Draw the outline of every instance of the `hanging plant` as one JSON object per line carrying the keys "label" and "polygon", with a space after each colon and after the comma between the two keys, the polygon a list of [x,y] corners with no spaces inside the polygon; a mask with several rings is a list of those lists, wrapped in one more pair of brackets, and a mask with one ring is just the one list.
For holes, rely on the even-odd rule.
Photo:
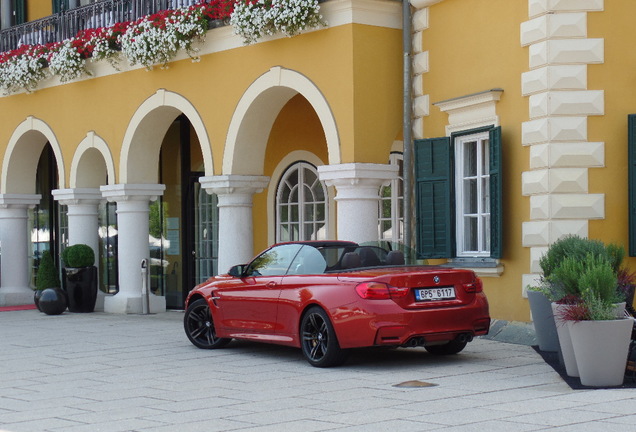
{"label": "hanging plant", "polygon": [[320,8],[318,0],[240,0],[236,3],[229,22],[234,28],[234,32],[242,37],[245,44],[251,44],[264,36],[279,33],[285,34],[289,37],[295,36],[307,28],[314,28],[327,25],[319,12]]}
{"label": "hanging plant", "polygon": [[120,38],[122,52],[131,65],[140,64],[151,70],[155,64],[161,64],[164,69],[167,63],[174,58],[179,50],[185,50],[195,61],[199,58],[195,55],[198,50],[192,46],[195,41],[202,40],[208,28],[208,21],[200,8],[179,9],[174,11],[165,11],[145,17],[131,25]]}
{"label": "hanging plant", "polygon": [[24,45],[17,49],[0,54],[0,85],[8,92],[14,92],[23,89],[29,93],[35,89],[40,81],[48,77],[47,69],[48,63],[47,58],[49,49],[45,46],[39,46]]}

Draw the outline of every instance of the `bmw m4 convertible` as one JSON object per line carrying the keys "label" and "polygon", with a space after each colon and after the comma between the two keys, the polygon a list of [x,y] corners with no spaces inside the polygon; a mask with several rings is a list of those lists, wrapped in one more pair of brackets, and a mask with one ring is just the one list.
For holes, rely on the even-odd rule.
{"label": "bmw m4 convertible", "polygon": [[404,264],[404,255],[400,252],[343,241],[306,241],[275,244],[248,263],[232,267],[227,274],[217,276],[194,288],[187,297],[184,327],[186,335],[195,346],[205,349],[221,348],[234,339],[248,340],[299,347],[311,366],[326,367],[339,365],[345,361],[350,349],[365,347],[409,347],[422,346],[431,354],[454,354],[460,352],[474,336],[487,334],[490,326],[489,306],[480,280],[471,270],[422,265]]}

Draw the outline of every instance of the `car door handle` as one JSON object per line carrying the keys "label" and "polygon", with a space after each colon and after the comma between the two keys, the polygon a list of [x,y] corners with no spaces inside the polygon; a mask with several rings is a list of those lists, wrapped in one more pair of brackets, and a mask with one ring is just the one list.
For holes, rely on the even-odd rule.
{"label": "car door handle", "polygon": [[277,283],[275,281],[271,281],[266,284],[266,286],[269,288],[273,288],[277,286]]}

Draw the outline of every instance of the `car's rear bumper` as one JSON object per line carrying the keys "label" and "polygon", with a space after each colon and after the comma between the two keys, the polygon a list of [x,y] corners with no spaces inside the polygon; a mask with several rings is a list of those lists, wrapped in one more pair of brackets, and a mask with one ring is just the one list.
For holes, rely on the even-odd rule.
{"label": "car's rear bumper", "polygon": [[395,304],[365,302],[364,307],[352,308],[345,314],[343,310],[333,311],[333,320],[335,329],[341,348],[350,348],[374,346],[406,346],[411,345],[411,341],[416,340],[418,345],[437,344],[453,340],[459,337],[470,337],[488,334],[490,320],[488,304],[485,295],[477,294],[471,304],[454,307],[432,308],[416,310],[406,310]]}

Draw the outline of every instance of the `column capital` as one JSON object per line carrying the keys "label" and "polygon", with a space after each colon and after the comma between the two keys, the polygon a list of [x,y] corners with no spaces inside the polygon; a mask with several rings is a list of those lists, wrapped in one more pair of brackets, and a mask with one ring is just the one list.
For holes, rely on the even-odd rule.
{"label": "column capital", "polygon": [[40,194],[0,194],[0,208],[31,208],[39,204],[42,197]]}
{"label": "column capital", "polygon": [[106,198],[110,202],[135,201],[155,201],[160,196],[162,196],[166,186],[162,184],[117,184],[115,185],[111,185],[101,186],[100,188],[103,198]]}
{"label": "column capital", "polygon": [[55,200],[57,200],[60,204],[65,205],[97,204],[103,199],[102,194],[98,188],[75,188],[73,189],[57,189],[52,191]]}
{"label": "column capital", "polygon": [[210,194],[222,195],[237,194],[253,194],[262,192],[269,184],[269,177],[265,176],[235,175],[219,175],[217,176],[208,176],[199,178],[200,185]]}
{"label": "column capital", "polygon": [[336,199],[351,198],[357,199],[364,198],[371,198],[378,199],[379,187],[389,181],[397,178],[399,169],[397,165],[360,163],[349,163],[345,164],[318,166],[318,171],[319,179],[323,181],[329,186],[335,186],[337,190],[337,195]]}

